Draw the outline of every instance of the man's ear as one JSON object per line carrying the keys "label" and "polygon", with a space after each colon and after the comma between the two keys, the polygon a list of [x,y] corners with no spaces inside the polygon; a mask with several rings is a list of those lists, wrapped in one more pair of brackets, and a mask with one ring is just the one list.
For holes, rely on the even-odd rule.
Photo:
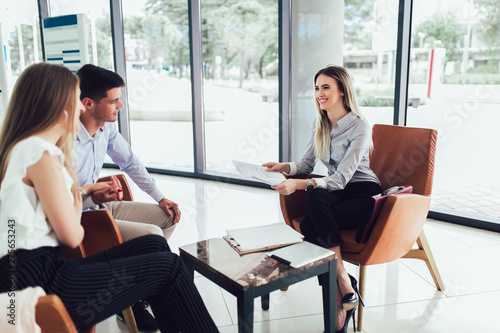
{"label": "man's ear", "polygon": [[82,101],[82,103],[86,110],[92,109],[94,107],[95,103],[91,98],[87,97],[85,97]]}

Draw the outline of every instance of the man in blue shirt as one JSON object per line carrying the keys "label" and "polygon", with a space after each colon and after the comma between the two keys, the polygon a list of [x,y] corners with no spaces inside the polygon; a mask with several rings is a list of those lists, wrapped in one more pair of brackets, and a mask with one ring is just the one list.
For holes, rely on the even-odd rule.
{"label": "man in blue shirt", "polygon": [[[159,204],[154,204],[138,202],[123,202],[117,201],[119,194],[110,186],[100,191],[94,192],[83,201],[83,209],[89,209],[101,204],[109,210],[115,219],[124,241],[148,234],[157,234],[162,235],[168,240],[180,219],[181,214],[177,204],[165,197],[156,185],[155,181],[132,151],[131,147],[117,130],[116,122],[119,110],[124,106],[120,100],[121,95],[120,88],[126,86],[123,80],[117,73],[87,63],[75,73],[80,78],[81,100],[86,110],[81,116],[81,130],[77,133],[75,170],[79,180],[80,186],[91,183],[95,183],[98,179],[106,154],[144,191],[150,195]],[[141,320],[137,318],[136,304],[133,308],[139,326]],[[154,330],[154,325],[150,328]]]}

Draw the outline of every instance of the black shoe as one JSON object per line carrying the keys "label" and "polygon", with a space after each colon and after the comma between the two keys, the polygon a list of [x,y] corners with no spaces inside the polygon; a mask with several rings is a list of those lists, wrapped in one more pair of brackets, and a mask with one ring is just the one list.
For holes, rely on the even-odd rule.
{"label": "black shoe", "polygon": [[349,276],[351,280],[351,284],[359,299],[363,307],[365,306],[365,305],[358,290],[357,284],[358,284],[356,279],[351,275],[349,273]]}
{"label": "black shoe", "polygon": [[358,298],[364,307],[364,303],[359,293],[357,285],[357,281],[353,276],[349,274],[349,277],[351,281],[352,288],[354,289],[355,293],[349,293],[342,297],[341,303],[344,308],[344,309],[349,310],[356,308],[358,305]]}
{"label": "black shoe", "polygon": [[348,328],[348,324],[351,317],[352,317],[353,320],[354,332],[356,332],[356,326],[354,317],[356,309],[357,308],[354,308],[346,312],[346,316],[343,328],[340,330],[335,330],[335,333],[347,333]]}
{"label": "black shoe", "polygon": [[[134,315],[138,330],[142,332],[154,332],[160,329],[159,328],[155,319],[140,301],[132,306],[132,310]],[[121,321],[125,323],[122,312],[117,313],[117,318]]]}
{"label": "black shoe", "polygon": [[355,294],[353,293],[348,293],[342,297],[341,302],[343,308],[348,311],[358,306],[358,300]]}

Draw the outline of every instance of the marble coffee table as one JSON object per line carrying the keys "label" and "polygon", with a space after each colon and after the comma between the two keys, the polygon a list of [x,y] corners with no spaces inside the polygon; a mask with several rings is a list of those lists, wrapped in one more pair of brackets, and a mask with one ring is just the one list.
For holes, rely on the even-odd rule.
{"label": "marble coffee table", "polygon": [[336,265],[337,257],[336,253],[298,268],[293,268],[287,264],[266,256],[266,252],[257,252],[244,255],[240,255],[222,238],[213,238],[180,247],[180,255],[194,276],[195,270],[233,295],[237,297],[238,311],[238,333],[248,333],[253,331],[254,298],[261,297],[262,310],[269,310],[269,293],[276,290],[285,288],[300,281],[323,274],[322,284],[325,333],[335,332]]}

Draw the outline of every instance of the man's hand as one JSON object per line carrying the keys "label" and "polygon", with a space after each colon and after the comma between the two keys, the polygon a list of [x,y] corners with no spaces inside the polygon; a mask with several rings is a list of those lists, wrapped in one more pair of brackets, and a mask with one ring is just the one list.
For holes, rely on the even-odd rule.
{"label": "man's hand", "polygon": [[122,201],[123,197],[123,193],[120,181],[115,176],[111,176],[111,180],[106,182],[101,182],[94,184],[93,190],[91,194],[92,201],[96,204],[99,204],[112,201]]}
{"label": "man's hand", "polygon": [[181,213],[177,204],[176,203],[165,198],[163,198],[158,202],[159,206],[163,209],[170,218],[172,218],[172,214],[171,210],[174,212],[175,216],[173,223],[174,224],[178,223],[180,220]]}

